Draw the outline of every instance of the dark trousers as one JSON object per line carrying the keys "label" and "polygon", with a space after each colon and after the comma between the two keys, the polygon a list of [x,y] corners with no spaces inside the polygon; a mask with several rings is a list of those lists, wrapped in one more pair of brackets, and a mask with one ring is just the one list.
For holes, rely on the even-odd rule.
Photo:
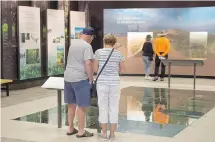
{"label": "dark trousers", "polygon": [[[161,63],[161,73],[160,77],[163,78],[165,77],[165,70],[166,66],[162,63],[158,56],[156,54],[155,63],[155,71],[154,76],[157,77],[158,77],[159,69]],[[167,60],[168,56],[168,55],[166,55],[165,57]],[[160,54],[162,54],[161,52]]]}

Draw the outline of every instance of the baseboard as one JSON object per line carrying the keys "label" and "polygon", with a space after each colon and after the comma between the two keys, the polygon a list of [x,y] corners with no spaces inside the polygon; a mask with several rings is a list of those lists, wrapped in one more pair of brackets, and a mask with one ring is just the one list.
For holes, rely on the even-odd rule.
{"label": "baseboard", "polygon": [[[176,78],[192,78],[195,76],[191,75],[171,75],[171,77]],[[144,74],[122,74],[119,76],[133,76],[137,77],[140,76],[141,77],[146,75]],[[196,76],[196,78],[209,79],[215,79],[215,76]],[[153,75],[149,75],[153,77],[155,76]],[[168,77],[168,75],[165,75],[165,77]]]}

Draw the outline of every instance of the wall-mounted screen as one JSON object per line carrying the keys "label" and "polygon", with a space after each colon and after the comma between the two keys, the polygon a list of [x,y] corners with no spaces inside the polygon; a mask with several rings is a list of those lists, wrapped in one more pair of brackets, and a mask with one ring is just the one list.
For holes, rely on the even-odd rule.
{"label": "wall-mounted screen", "polygon": [[[198,67],[197,71],[197,75],[202,76],[215,76],[215,68],[214,64],[215,58],[215,7],[200,7],[196,8],[157,8],[135,9],[104,9],[104,34],[109,33],[115,34],[118,38],[118,45],[120,45],[119,49],[126,57],[126,70],[125,74],[144,74],[144,68],[142,56],[142,46],[145,41],[146,35],[150,34],[153,38],[151,43],[154,43],[154,39],[157,38],[157,34],[161,31],[165,30],[169,39],[171,43],[171,49],[169,53],[169,59],[188,59],[192,60],[197,59],[204,60],[204,66]],[[172,67],[172,74],[179,75],[192,75],[193,71],[192,67]]]}

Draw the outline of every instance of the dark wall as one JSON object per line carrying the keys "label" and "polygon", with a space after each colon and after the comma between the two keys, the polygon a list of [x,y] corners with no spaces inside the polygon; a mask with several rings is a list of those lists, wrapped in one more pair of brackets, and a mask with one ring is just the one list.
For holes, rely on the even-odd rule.
{"label": "dark wall", "polygon": [[97,29],[97,37],[92,43],[94,51],[98,49],[103,47],[103,41],[102,43],[103,33],[103,10],[106,9],[126,8],[171,8],[190,7],[198,7],[215,6],[215,1],[171,1],[93,1],[92,3],[91,1],[89,7],[91,19],[91,26]]}
{"label": "dark wall", "polygon": [[[1,78],[17,80],[19,79],[19,71],[18,73],[19,68],[18,64],[19,62],[19,58],[18,33],[17,10],[18,6],[27,6],[38,7],[40,8],[41,22],[41,60],[42,64],[41,68],[42,78],[46,76],[47,72],[46,71],[47,63],[46,65],[47,60],[46,55],[47,51],[46,40],[47,42],[46,25],[46,9],[62,9],[66,11],[65,16],[65,31],[69,31],[68,27],[69,11],[72,10],[78,10],[78,2],[76,1],[48,1],[42,0],[44,1],[1,1],[1,22],[2,26],[1,35],[2,40],[1,41]],[[69,32],[66,32],[67,37],[66,42],[66,53],[67,53],[69,46]]]}
{"label": "dark wall", "polygon": [[[0,60],[1,70],[1,74],[0,75],[3,76],[2,72],[3,74],[3,72],[2,68],[3,70],[2,65],[2,58],[3,60],[2,55],[3,57],[2,50],[2,32],[0,34],[1,34],[0,37],[0,58],[1,56]],[[0,11],[0,21],[2,21],[2,15],[1,12],[2,14],[1,10]],[[2,27],[1,22],[0,25],[0,31],[2,31]],[[2,8],[1,3],[2,3],[0,0],[0,9]]]}
{"label": "dark wall", "polygon": [[118,8],[116,4],[117,4],[117,2],[111,1],[93,1],[95,2],[90,2],[89,5],[89,12],[91,24],[90,25],[97,31],[96,36],[97,37],[93,40],[92,44],[94,52],[95,51],[98,49],[103,47],[103,41],[102,43],[103,35],[103,9],[114,8],[112,9],[117,8]]}
{"label": "dark wall", "polygon": [[2,1],[1,6],[1,13],[2,19],[1,23],[2,27],[2,33],[1,31],[2,37],[2,48],[1,46],[2,52],[2,73],[3,77],[8,78],[16,78],[17,76],[17,56],[18,46],[17,29],[16,25],[17,21],[17,10],[18,2],[16,1]]}

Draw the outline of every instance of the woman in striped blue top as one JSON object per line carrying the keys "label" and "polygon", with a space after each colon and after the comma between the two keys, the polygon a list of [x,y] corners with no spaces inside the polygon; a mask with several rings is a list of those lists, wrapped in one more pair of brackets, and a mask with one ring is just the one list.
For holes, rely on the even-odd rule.
{"label": "woman in striped blue top", "polygon": [[[124,61],[125,59],[122,53],[116,49],[115,48],[109,60],[101,74],[98,79],[97,84],[98,101],[99,109],[99,121],[101,125],[102,130],[102,134],[97,137],[104,140],[112,139],[115,139],[115,131],[117,127],[118,119],[119,106],[120,94],[120,80],[119,73],[124,71]],[[104,48],[96,51],[94,57],[96,70],[99,72],[106,61],[108,57],[115,45],[117,41],[117,37],[111,34],[107,34],[104,38]],[[107,133],[107,127],[108,121],[111,125],[110,130],[110,135],[108,138]]]}

